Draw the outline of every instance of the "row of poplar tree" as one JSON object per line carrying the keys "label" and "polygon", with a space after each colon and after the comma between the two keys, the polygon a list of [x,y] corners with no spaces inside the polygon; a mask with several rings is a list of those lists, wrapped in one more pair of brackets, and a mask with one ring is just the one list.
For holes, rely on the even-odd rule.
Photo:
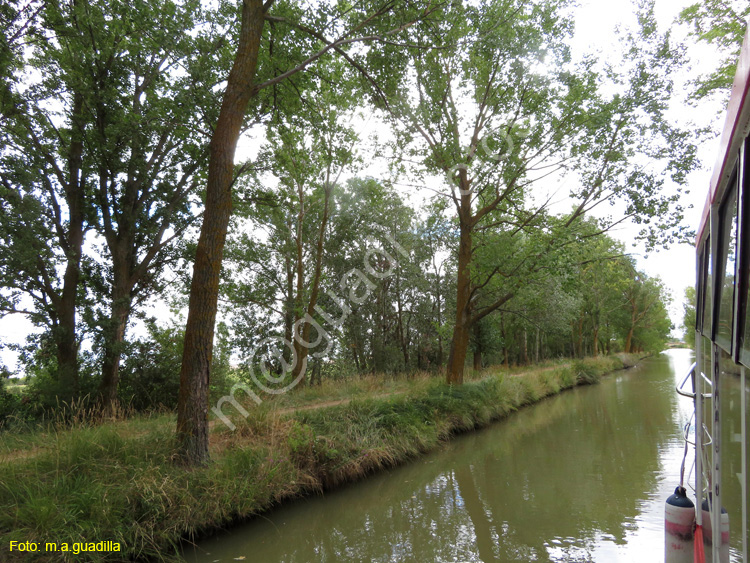
{"label": "row of poplar tree", "polygon": [[[186,460],[199,463],[207,456],[206,397],[213,362],[246,363],[282,340],[291,344],[269,355],[284,366],[294,356],[290,377],[445,367],[448,383],[461,384],[465,366],[489,361],[524,362],[547,357],[655,347],[667,328],[661,285],[639,273],[606,231],[624,221],[636,221],[649,245],[684,238],[678,188],[695,164],[694,132],[677,127],[667,118],[675,72],[684,64],[683,49],[656,25],[653,2],[639,2],[636,27],[618,37],[619,54],[572,56],[573,10],[565,0],[295,2],[268,0],[219,1],[71,0],[56,2],[11,0],[0,7],[4,33],[0,47],[0,244],[0,312],[27,316],[39,327],[25,356],[27,373],[36,373],[54,395],[65,400],[91,392],[104,406],[115,404],[126,379],[134,377],[167,342],[181,341],[172,369],[180,370],[178,430]],[[154,342],[146,345],[129,331],[138,317],[148,318],[154,302],[189,294],[185,331],[148,322]],[[416,209],[403,203],[393,185],[407,185],[428,195]],[[242,131],[252,131],[258,150],[246,159],[235,150]],[[357,178],[357,170],[376,159],[388,166],[381,179]],[[592,220],[590,210],[610,202],[617,213]],[[360,114],[370,115],[376,135],[363,135]],[[551,203],[562,197],[570,202],[565,213],[553,212]],[[224,321],[215,339],[216,314]]]}

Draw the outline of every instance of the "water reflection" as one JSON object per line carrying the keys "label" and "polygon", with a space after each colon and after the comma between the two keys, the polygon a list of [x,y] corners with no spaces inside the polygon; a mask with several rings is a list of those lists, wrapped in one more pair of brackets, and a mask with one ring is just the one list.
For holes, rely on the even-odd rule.
{"label": "water reflection", "polygon": [[721,393],[723,406],[722,443],[722,470],[723,474],[721,486],[722,494],[722,503],[727,510],[730,518],[730,555],[733,561],[741,561],[742,539],[742,478],[741,419],[740,415],[742,390],[740,377],[732,374],[727,374],[720,377]]}
{"label": "water reflection", "polygon": [[190,561],[232,561],[240,557],[259,562],[415,561],[458,562],[574,562],[658,561],[663,555],[663,502],[676,486],[682,454],[680,427],[689,415],[689,401],[678,398],[674,391],[675,374],[683,375],[691,362],[689,351],[675,350],[647,362],[644,366],[608,377],[599,385],[573,390],[547,400],[485,430],[457,438],[441,451],[408,465],[318,498],[304,499],[205,542],[186,557]]}

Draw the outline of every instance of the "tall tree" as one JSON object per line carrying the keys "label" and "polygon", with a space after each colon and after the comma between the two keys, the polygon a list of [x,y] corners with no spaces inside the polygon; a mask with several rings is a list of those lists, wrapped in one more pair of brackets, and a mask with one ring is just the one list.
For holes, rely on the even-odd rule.
{"label": "tall tree", "polygon": [[449,309],[448,301],[454,293],[453,288],[453,265],[452,257],[456,254],[452,252],[453,232],[451,223],[445,216],[445,200],[437,200],[427,208],[427,215],[418,230],[418,235],[422,242],[426,255],[424,260],[421,264],[427,286],[425,292],[431,305],[431,313],[423,316],[428,319],[429,334],[433,334],[437,347],[434,356],[434,361],[438,367],[442,367],[444,362],[444,343],[447,324],[446,313]]}
{"label": "tall tree", "polygon": [[[418,310],[423,298],[421,294],[422,276],[421,262],[427,258],[419,250],[419,238],[414,236],[415,214],[404,202],[394,188],[370,178],[365,179],[353,178],[337,195],[337,205],[333,225],[335,232],[331,238],[331,248],[339,251],[329,259],[329,280],[345,280],[355,270],[367,275],[365,298],[346,301],[351,313],[346,315],[342,326],[344,347],[360,372],[393,372],[412,368],[414,335],[418,322]],[[330,311],[340,311],[328,292],[323,309]]]}
{"label": "tall tree", "polygon": [[[624,200],[624,216],[646,225],[654,215],[662,218],[661,232],[671,235],[682,217],[675,195],[668,195],[660,189],[668,173],[679,182],[684,181],[684,173],[694,165],[694,147],[688,143],[688,134],[671,127],[664,114],[671,90],[670,69],[679,62],[679,54],[658,31],[653,18],[653,4],[644,2],[639,15],[640,31],[625,42],[626,60],[619,71],[609,67],[598,73],[592,59],[577,66],[570,63],[568,44],[572,24],[564,15],[564,2],[507,0],[499,2],[453,3],[445,22],[411,38],[411,61],[396,63],[394,72],[409,72],[415,79],[395,97],[370,81],[376,102],[387,112],[408,156],[422,165],[422,174],[444,174],[450,185],[443,193],[453,204],[458,223],[456,310],[447,377],[448,383],[461,383],[472,325],[511,301],[535,261],[573,237],[575,225],[588,211],[605,201]],[[546,231],[547,245],[517,259],[512,266],[498,262],[483,275],[473,266],[481,231],[503,230],[508,238],[545,227],[546,196],[532,198],[532,188],[565,171],[578,177],[570,195],[578,204],[567,220]],[[477,310],[475,296],[497,276],[512,278],[514,282],[496,285],[503,290]],[[637,163],[636,154],[649,156],[664,165],[660,170],[645,170]],[[428,51],[418,48],[426,44],[438,44],[444,48]],[[607,86],[618,92],[606,96]]]}
{"label": "tall tree", "polygon": [[[222,65],[215,26],[205,24],[199,2],[153,4],[139,0],[127,3],[79,0],[45,5],[31,43],[35,57],[24,63],[27,68],[45,71],[38,85],[32,79],[10,91],[17,99],[4,128],[9,140],[3,155],[7,171],[3,181],[9,193],[26,191],[24,207],[35,206],[52,221],[46,231],[57,233],[54,239],[44,234],[45,224],[29,225],[32,245],[8,258],[17,270],[42,279],[46,303],[39,303],[35,282],[21,277],[19,281],[38,302],[34,318],[50,320],[58,348],[58,368],[71,394],[76,391],[77,355],[76,317],[83,292],[79,285],[83,268],[93,300],[87,319],[100,329],[102,372],[99,393],[107,408],[116,400],[119,362],[128,320],[136,301],[152,295],[175,243],[194,216],[189,199],[201,175],[214,99],[211,88]],[[83,256],[83,237],[85,230],[97,230],[104,248]],[[67,260],[60,290],[55,290],[56,259]],[[25,215],[16,211],[8,220],[8,228]],[[43,244],[49,248],[29,256],[34,244]],[[68,132],[59,126],[61,117],[74,127]],[[21,199],[12,202],[8,195],[9,208],[20,210]],[[16,225],[14,245],[24,240]],[[13,288],[11,274],[4,286]]]}
{"label": "tall tree", "polygon": [[[77,396],[79,363],[76,307],[81,276],[81,262],[89,198],[84,159],[85,103],[86,93],[77,72],[86,54],[68,44],[68,30],[75,29],[81,16],[71,4],[45,4],[28,26],[35,31],[27,37],[34,67],[44,70],[38,79],[21,87],[20,79],[11,75],[3,92],[3,119],[0,123],[3,145],[0,155],[0,234],[5,250],[0,258],[0,285],[4,289],[0,302],[3,313],[27,314],[35,324],[43,326],[51,333],[55,346],[58,395],[66,400]],[[5,70],[20,72],[25,53],[14,52],[7,40],[3,50]]]}
{"label": "tall tree", "polygon": [[[268,125],[268,144],[257,158],[255,167],[260,171],[244,190],[238,186],[235,198],[238,202],[237,221],[244,215],[244,227],[263,230],[268,236],[262,241],[248,236],[242,227],[229,243],[229,256],[234,274],[225,284],[225,291],[238,320],[247,315],[245,299],[255,293],[264,293],[257,281],[264,278],[272,283],[273,294],[251,299],[251,303],[263,307],[269,312],[280,312],[283,319],[284,359],[293,381],[303,383],[310,350],[311,319],[315,317],[319,298],[330,222],[334,204],[334,188],[343,171],[351,167],[355,159],[356,134],[347,124],[346,112],[352,101],[340,68],[341,61],[334,60],[317,65],[315,72],[316,89],[301,99],[299,87],[276,93],[276,112]],[[280,99],[283,94],[295,98],[290,105]],[[293,115],[293,111],[305,114],[286,120],[281,114]]]}
{"label": "tall tree", "polygon": [[636,351],[659,349],[671,329],[671,324],[666,313],[666,306],[668,299],[664,286],[659,278],[650,278],[633,268],[623,295],[625,303],[623,309],[623,320],[625,331],[624,352],[629,353]]}
{"label": "tall tree", "polygon": [[[623,244],[605,234],[599,235],[602,226],[592,217],[580,223],[580,244],[573,248],[573,283],[572,292],[577,295],[579,301],[577,330],[574,339],[579,343],[578,354],[582,356],[589,353],[595,356],[606,349],[612,335],[608,328],[614,314],[624,306],[622,296],[629,274],[632,269]],[[583,339],[591,343],[586,349],[583,345]]]}
{"label": "tall tree", "polygon": [[187,464],[204,464],[208,458],[208,382],[212,353],[222,255],[231,211],[231,185],[233,180],[235,151],[247,107],[253,94],[253,84],[258,61],[264,19],[271,2],[265,6],[261,0],[243,0],[241,11],[241,25],[236,56],[228,78],[219,116],[211,139],[205,208],[193,270],[181,373],[178,403],[177,435],[180,455]]}
{"label": "tall tree", "polygon": [[[179,457],[188,464],[202,464],[208,460],[208,384],[211,361],[222,257],[231,212],[235,149],[249,103],[264,89],[289,79],[326,54],[338,54],[350,61],[352,45],[363,42],[383,42],[430,11],[430,3],[408,2],[398,6],[392,2],[362,2],[353,6],[334,2],[304,9],[285,3],[278,3],[278,15],[270,13],[275,0],[243,0],[240,12],[240,28],[235,59],[228,77],[220,112],[210,143],[205,207],[193,270],[178,403],[177,436]],[[274,76],[262,82],[256,80],[266,20],[302,35],[307,52],[301,53],[293,65],[280,70],[271,63],[266,69]],[[271,45],[278,47],[276,36],[266,44],[271,56]]]}
{"label": "tall tree", "polygon": [[214,69],[208,65],[208,53],[221,55],[220,42],[212,26],[205,25],[199,2],[153,4],[147,1],[98,3],[89,0],[85,8],[88,17],[82,29],[79,47],[89,54],[81,71],[88,95],[86,117],[91,126],[87,134],[96,203],[100,217],[96,227],[103,238],[109,254],[99,288],[105,291],[107,307],[97,312],[102,336],[102,376],[99,393],[105,407],[110,407],[117,399],[120,360],[128,322],[134,306],[158,289],[160,274],[173,258],[175,244],[195,217],[193,210],[198,205],[197,186],[204,178],[208,139],[207,131],[213,121],[216,98],[211,89],[221,71],[221,57],[214,59]]}

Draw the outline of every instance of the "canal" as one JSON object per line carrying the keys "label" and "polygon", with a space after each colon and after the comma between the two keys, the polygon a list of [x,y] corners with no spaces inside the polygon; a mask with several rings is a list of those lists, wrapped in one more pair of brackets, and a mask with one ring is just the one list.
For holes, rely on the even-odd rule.
{"label": "canal", "polygon": [[[692,412],[690,401],[675,395],[675,379],[685,374],[693,358],[688,350],[672,350],[643,362],[640,366],[605,377],[600,384],[575,389],[543,401],[485,429],[455,438],[440,450],[403,466],[320,496],[301,499],[209,539],[185,552],[187,562],[226,562],[242,560],[265,563],[352,562],[607,562],[663,562],[663,503],[677,485],[683,452],[681,428]],[[741,494],[731,478],[724,489],[730,497]],[[728,385],[739,395],[739,382]]]}

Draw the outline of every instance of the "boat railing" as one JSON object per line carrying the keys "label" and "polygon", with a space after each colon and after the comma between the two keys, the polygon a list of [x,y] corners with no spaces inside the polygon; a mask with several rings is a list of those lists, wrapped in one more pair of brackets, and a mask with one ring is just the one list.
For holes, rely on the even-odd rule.
{"label": "boat railing", "polygon": [[[695,391],[694,376],[697,363],[695,361],[690,367],[687,373],[681,382],[676,387],[677,393],[688,398],[695,399],[696,395]],[[713,385],[712,381],[701,372],[699,373],[704,382],[712,389]],[[689,379],[693,384],[693,391],[691,392],[684,389]],[[703,393],[702,397],[706,399],[712,398],[712,393]]]}

